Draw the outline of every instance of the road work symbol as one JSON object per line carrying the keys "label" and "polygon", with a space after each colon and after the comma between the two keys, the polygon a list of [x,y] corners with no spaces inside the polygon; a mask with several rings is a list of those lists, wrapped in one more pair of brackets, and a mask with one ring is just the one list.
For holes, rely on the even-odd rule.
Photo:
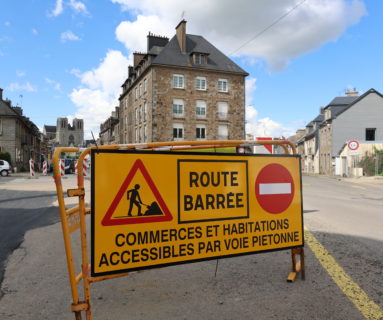
{"label": "road work symbol", "polygon": [[256,198],[263,209],[269,213],[274,214],[278,214],[284,212],[290,205],[294,197],[294,181],[289,171],[284,166],[274,163],[265,166],[259,173],[256,180],[255,187]]}
{"label": "road work symbol", "polygon": [[[163,215],[163,213],[159,206],[157,202],[152,202],[151,205],[144,204],[141,199],[140,195],[138,191],[140,189],[140,185],[136,184],[133,189],[130,189],[127,193],[127,198],[130,203],[129,205],[128,216],[132,218],[132,209],[134,204],[137,207],[138,211],[137,215],[139,216],[146,215],[144,216],[152,215],[150,216],[157,215]],[[141,211],[141,204],[147,207],[147,210],[142,215]]]}
{"label": "road work symbol", "polygon": [[[155,184],[141,160],[137,159],[134,163],[128,174],[110,205],[101,223],[106,226],[132,224],[168,221],[172,221],[172,216],[167,206]],[[120,201],[125,198],[127,201]],[[140,181],[140,183],[136,183],[135,181]],[[124,196],[126,192],[126,198]]]}

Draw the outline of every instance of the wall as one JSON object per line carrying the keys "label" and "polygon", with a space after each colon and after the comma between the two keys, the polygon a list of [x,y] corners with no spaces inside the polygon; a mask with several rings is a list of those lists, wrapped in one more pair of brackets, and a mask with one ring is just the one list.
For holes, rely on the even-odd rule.
{"label": "wall", "polygon": [[383,98],[379,95],[373,92],[366,96],[343,113],[333,120],[333,137],[332,154],[333,156],[337,155],[345,142],[353,139],[363,141],[366,139],[365,132],[366,128],[376,128],[376,132],[375,141],[383,140]]}
{"label": "wall", "polygon": [[[243,76],[208,71],[195,69],[195,70],[156,67],[153,72],[153,105],[157,107],[153,111],[153,141],[169,141],[173,140],[172,132],[173,128],[173,123],[183,123],[185,132],[184,140],[196,140],[196,124],[202,124],[206,126],[206,140],[213,140],[218,139],[218,125],[228,125],[229,130],[228,133],[229,139],[245,139],[245,103],[244,99],[245,81]],[[185,107],[185,116],[182,118],[174,117],[172,107],[173,99],[183,99]],[[218,119],[217,111],[217,104],[219,101],[228,102],[229,108],[227,120],[222,120]],[[205,119],[200,119],[196,117],[196,100],[205,100],[207,104],[207,114]],[[173,74],[183,74],[185,81],[185,89],[180,89],[172,88],[172,80]],[[195,79],[197,76],[206,77],[207,85],[207,91],[195,90]],[[217,82],[220,77],[228,80],[228,93],[220,93],[217,89]]]}

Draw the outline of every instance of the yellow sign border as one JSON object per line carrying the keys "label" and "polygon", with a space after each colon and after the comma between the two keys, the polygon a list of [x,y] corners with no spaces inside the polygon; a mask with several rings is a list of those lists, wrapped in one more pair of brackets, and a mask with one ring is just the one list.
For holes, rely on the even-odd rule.
{"label": "yellow sign border", "polygon": [[[91,273],[92,277],[97,276],[104,276],[123,273],[140,270],[149,269],[181,264],[219,259],[246,255],[259,253],[263,253],[304,247],[304,229],[303,212],[302,189],[302,185],[301,164],[299,155],[285,155],[249,154],[239,154],[217,153],[195,152],[158,151],[153,154],[160,155],[178,155],[194,157],[200,155],[202,156],[215,157],[223,156],[233,158],[241,157],[268,158],[296,158],[298,162],[299,170],[300,198],[300,223],[302,227],[300,236],[302,240],[300,245],[296,245],[276,248],[263,250],[259,250],[214,256],[173,262],[168,262],[140,267],[119,269],[105,272],[95,272],[95,246],[95,209],[96,205],[94,187],[95,189],[95,183],[96,169],[97,165],[95,159],[95,154],[102,153],[115,153],[133,155],[148,154],[148,151],[113,150],[91,149],[92,166],[91,187],[91,206],[93,214],[91,216]],[[173,215],[173,217],[178,217],[178,212]],[[233,219],[224,219],[228,221]],[[207,222],[207,220],[203,220],[202,222]]]}

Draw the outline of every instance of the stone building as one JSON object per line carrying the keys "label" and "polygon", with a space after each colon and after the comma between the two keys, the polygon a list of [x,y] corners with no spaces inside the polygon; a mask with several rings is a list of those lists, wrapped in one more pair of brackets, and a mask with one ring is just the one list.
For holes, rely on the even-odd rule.
{"label": "stone building", "polygon": [[150,33],[147,37],[147,53],[134,53],[134,65],[129,67],[129,76],[122,86],[123,91],[120,97],[120,143],[137,143],[163,141],[184,140],[245,139],[245,77],[249,74],[242,69],[201,36],[186,34],[186,21],[182,20],[176,28],[176,35],[170,40],[165,37],[157,36]]}
{"label": "stone building", "polygon": [[99,135],[100,139],[100,144],[103,145],[119,144],[119,135],[120,131],[119,124],[119,112],[120,108],[116,107],[109,118],[103,123],[100,126],[100,131]]}
{"label": "stone building", "polygon": [[371,142],[378,143],[383,143],[383,95],[374,89],[371,89],[359,96],[357,91],[346,91],[346,96],[336,97],[326,106],[321,109],[321,114],[308,124],[306,128],[306,134],[302,139],[298,141],[298,152],[302,155],[303,163],[302,169],[306,172],[332,175],[336,174],[336,162],[348,141],[352,140],[356,140],[362,143],[367,143]]}
{"label": "stone building", "polygon": [[9,152],[11,156],[11,164],[14,169],[18,171],[23,170],[29,170],[29,160],[33,159],[38,166],[40,162],[40,148],[41,134],[37,126],[28,118],[23,115],[23,111],[21,107],[13,107],[9,99],[3,100],[3,89],[0,88],[0,152]]}
{"label": "stone building", "polygon": [[47,145],[61,147],[68,147],[72,146],[76,147],[84,145],[84,124],[83,119],[73,119],[72,125],[68,123],[68,119],[66,117],[62,118],[57,118],[56,126],[44,125],[43,132],[44,141]]}

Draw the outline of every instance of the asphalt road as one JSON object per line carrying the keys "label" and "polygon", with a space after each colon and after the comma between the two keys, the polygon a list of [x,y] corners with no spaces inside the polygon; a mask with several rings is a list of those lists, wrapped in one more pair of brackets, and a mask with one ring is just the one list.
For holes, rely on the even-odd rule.
{"label": "asphalt road", "polygon": [[[0,285],[3,279],[5,263],[9,255],[20,245],[24,238],[25,233],[29,230],[41,227],[55,223],[59,221],[59,216],[57,213],[57,207],[51,205],[56,198],[56,193],[52,191],[30,190],[22,190],[22,187],[15,190],[10,190],[6,189],[8,184],[16,180],[11,176],[6,177],[1,177],[0,182],[0,273]],[[23,182],[30,182],[23,177],[17,179],[19,184],[22,186]],[[53,181],[46,177],[43,180],[51,183]],[[0,290],[0,296],[3,294]]]}
{"label": "asphalt road", "polygon": [[[298,279],[293,283],[287,283],[286,279],[291,267],[289,250],[220,260],[216,276],[216,261],[186,264],[134,273],[124,277],[92,284],[92,307],[94,319],[276,319],[378,319],[383,318],[383,183],[355,183],[326,178],[303,177],[304,206],[304,222],[307,229],[305,250],[306,266],[306,281]],[[71,299],[60,224],[56,223],[40,228],[36,228],[25,234],[25,239],[9,258],[2,287],[4,295],[0,300],[0,319],[74,319],[70,309]],[[52,180],[31,181],[16,179],[8,196],[29,199],[0,202],[1,214],[6,203],[8,209],[23,209],[22,201],[28,201],[27,209],[30,215],[37,216],[33,210],[52,207],[52,190],[44,186]],[[74,249],[78,254],[78,237],[73,237]],[[80,264],[80,257],[77,253],[74,258],[76,265]],[[53,219],[58,217],[58,213],[52,218],[48,208],[45,214]],[[0,184],[1,200],[5,187]],[[20,188],[29,192],[17,194]],[[70,177],[66,182],[73,182]]]}

